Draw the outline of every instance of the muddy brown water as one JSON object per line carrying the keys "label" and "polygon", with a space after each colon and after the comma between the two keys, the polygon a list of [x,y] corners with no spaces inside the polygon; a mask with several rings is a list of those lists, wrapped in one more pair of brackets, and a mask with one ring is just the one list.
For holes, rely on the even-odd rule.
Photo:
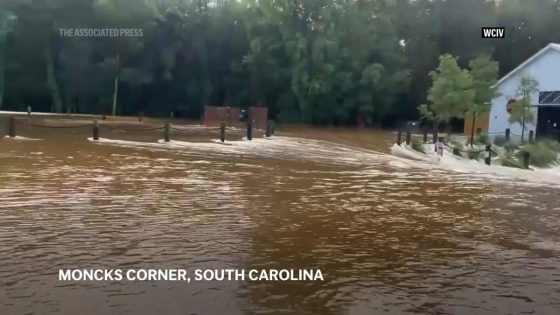
{"label": "muddy brown water", "polygon": [[[538,183],[538,179],[527,184],[516,179],[443,169],[394,157],[388,152],[395,135],[389,132],[323,128],[285,127],[270,141],[256,134],[254,142],[241,141],[243,130],[228,133],[229,146],[210,141],[218,138],[217,131],[172,136],[177,141],[165,146],[156,142],[163,137],[159,131],[136,133],[101,130],[102,138],[122,141],[89,142],[91,129],[44,129],[21,126],[18,133],[41,141],[0,139],[0,314],[417,314],[557,314],[560,310],[560,215],[559,186]],[[59,282],[57,273],[59,268],[235,268],[254,269],[309,268],[322,269],[324,281],[286,282],[190,282]]]}

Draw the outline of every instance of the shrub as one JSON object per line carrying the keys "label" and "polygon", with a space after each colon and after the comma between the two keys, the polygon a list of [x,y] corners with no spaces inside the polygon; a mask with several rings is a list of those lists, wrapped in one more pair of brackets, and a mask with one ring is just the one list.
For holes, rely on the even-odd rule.
{"label": "shrub", "polygon": [[511,153],[503,155],[505,156],[500,157],[500,162],[502,166],[517,168],[524,168],[522,162],[521,162]]}
{"label": "shrub", "polygon": [[456,136],[449,134],[445,137],[445,139],[444,140],[446,144],[452,147],[452,153],[457,156],[461,156],[461,152],[459,151],[463,150],[463,143],[460,143],[462,142],[458,140]]}
{"label": "shrub", "polygon": [[411,145],[412,149],[419,152],[424,153],[425,153],[425,149],[424,145],[420,141],[413,139],[412,138]]}
{"label": "shrub", "polygon": [[490,140],[488,134],[486,133],[482,133],[478,134],[475,140],[476,143],[481,144],[485,144],[483,145],[490,144]]}
{"label": "shrub", "polygon": [[503,145],[505,146],[503,146],[506,151],[507,152],[512,153],[517,150],[519,149],[519,145],[515,143],[509,142],[508,142]]}
{"label": "shrub", "polygon": [[517,159],[522,159],[523,155],[523,152],[529,152],[530,156],[530,164],[540,167],[545,167],[557,162],[557,153],[542,143],[533,143],[535,144],[530,144],[523,146],[521,150],[516,153]]}
{"label": "shrub", "polygon": [[560,152],[560,142],[550,139],[545,139],[539,142],[541,143],[550,149],[556,152]]}
{"label": "shrub", "polygon": [[482,152],[479,152],[483,149],[479,148],[471,148],[467,150],[467,157],[470,159],[475,160],[479,160]]}
{"label": "shrub", "polygon": [[497,146],[503,146],[508,142],[505,137],[506,136],[496,136],[494,139],[493,143]]}

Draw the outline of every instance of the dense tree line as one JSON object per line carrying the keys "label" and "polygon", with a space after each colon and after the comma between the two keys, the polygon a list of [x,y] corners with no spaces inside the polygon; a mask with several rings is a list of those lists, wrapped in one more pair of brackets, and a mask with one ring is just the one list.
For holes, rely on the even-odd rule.
{"label": "dense tree line", "polygon": [[[460,67],[465,68],[480,55],[488,54],[500,64],[500,74],[506,73],[548,43],[560,41],[560,2],[556,0],[505,0],[501,1],[473,0],[209,0],[4,0],[0,5],[0,109],[25,109],[28,105],[40,111],[133,114],[141,110],[150,115],[167,115],[172,111],[183,117],[200,117],[204,105],[267,106],[272,116],[283,122],[309,122],[321,124],[387,124],[419,117],[418,106],[427,102],[428,91],[432,85],[431,71],[437,68],[441,54],[452,54]],[[90,37],[61,36],[60,29],[78,29],[113,28],[142,29],[142,36]],[[505,26],[507,39],[481,39],[481,26]]]}

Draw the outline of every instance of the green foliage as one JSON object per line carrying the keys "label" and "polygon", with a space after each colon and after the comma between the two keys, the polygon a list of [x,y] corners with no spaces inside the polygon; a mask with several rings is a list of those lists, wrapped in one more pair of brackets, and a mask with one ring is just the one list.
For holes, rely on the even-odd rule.
{"label": "green foliage", "polygon": [[468,158],[474,160],[479,160],[481,156],[482,153],[480,151],[483,149],[479,147],[475,147],[473,148],[467,148],[466,153]]}
{"label": "green foliage", "polygon": [[519,149],[519,145],[517,143],[511,142],[506,142],[503,146],[507,153],[512,153]]}
{"label": "green foliage", "polygon": [[463,145],[463,144],[458,138],[458,137],[452,134],[447,134],[444,138],[445,143],[446,143],[452,146],[462,147]]}
{"label": "green foliage", "polygon": [[412,139],[411,142],[411,147],[416,151],[423,153],[425,153],[425,148],[422,142],[419,141],[415,139]]}
{"label": "green foliage", "polygon": [[469,62],[470,73],[473,79],[473,85],[475,93],[474,102],[470,105],[472,105],[468,110],[475,113],[487,113],[490,109],[490,101],[500,95],[494,85],[497,83],[498,73],[499,69],[498,62],[492,60],[489,55],[483,54]]}
{"label": "green foliage", "polygon": [[557,157],[557,152],[551,149],[543,143],[535,143],[529,144],[523,146],[516,154],[517,158],[521,160],[523,156],[523,152],[529,152],[530,156],[530,164],[540,167],[546,167],[558,162]]}
{"label": "green foliage", "polygon": [[479,144],[485,144],[483,145],[489,144],[491,143],[490,139],[487,133],[481,133],[476,136],[475,142]]}
{"label": "green foliage", "polygon": [[505,136],[497,135],[493,140],[493,144],[497,146],[503,147],[508,141],[506,140]]}
{"label": "green foliage", "polygon": [[516,94],[516,97],[521,97],[513,103],[512,108],[509,119],[509,123],[517,123],[522,124],[533,123],[535,119],[531,106],[530,100],[531,98],[531,93],[535,92],[538,86],[538,82],[531,77],[525,76],[521,78]]}
{"label": "green foliage", "polygon": [[552,150],[556,152],[560,153],[560,142],[550,139],[545,139],[540,141],[538,141],[542,144]]}
{"label": "green foliage", "polygon": [[500,156],[499,160],[502,166],[517,168],[523,169],[524,167],[522,163],[513,153],[509,152],[504,155]]}
{"label": "green foliage", "polygon": [[[439,0],[343,1],[321,0],[296,1],[246,0],[232,1],[149,0],[3,0],[0,9],[9,12],[11,24],[4,28],[6,20],[0,16],[0,44],[0,100],[4,109],[23,110],[28,104],[35,110],[110,113],[116,78],[119,88],[118,111],[129,115],[143,109],[149,115],[169,115],[170,110],[181,116],[199,118],[205,105],[227,105],[243,107],[259,104],[268,107],[271,118],[288,122],[304,121],[320,124],[390,124],[418,118],[417,104],[426,103],[420,108],[423,116],[436,119],[435,124],[453,117],[462,117],[464,110],[483,112],[476,105],[484,106],[497,64],[483,56],[489,54],[500,63],[501,76],[510,71],[549,42],[558,41],[550,30],[560,29],[560,2],[553,0],[531,1]],[[59,36],[59,28],[142,28],[144,37],[90,38],[66,38]],[[508,40],[499,42],[483,40],[472,34],[480,25],[508,25]],[[425,75],[438,66],[438,57],[449,52],[458,58],[444,57],[433,76]],[[467,66],[470,70],[472,86],[468,84]],[[430,97],[426,95],[431,86]]]}
{"label": "green foliage", "polygon": [[428,93],[428,97],[429,104],[424,104],[419,107],[420,113],[424,118],[439,121],[447,121],[453,118],[458,118],[463,117],[464,111],[471,107],[474,101],[475,93],[473,86],[473,79],[467,70],[462,70],[457,64],[457,59],[448,54],[440,56],[440,64],[436,70],[429,73],[432,79],[432,86]]}

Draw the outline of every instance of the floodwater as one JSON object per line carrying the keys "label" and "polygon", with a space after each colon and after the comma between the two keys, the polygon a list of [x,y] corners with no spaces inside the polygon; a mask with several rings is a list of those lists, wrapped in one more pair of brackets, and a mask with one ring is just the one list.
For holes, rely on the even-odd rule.
{"label": "floodwater", "polygon": [[[529,174],[524,177],[442,168],[437,165],[395,157],[389,153],[395,135],[389,132],[306,128],[279,128],[278,135],[269,140],[256,131],[254,142],[242,141],[243,131],[228,131],[228,145],[211,142],[219,137],[216,130],[205,132],[195,128],[187,132],[173,132],[171,144],[156,143],[162,136],[160,131],[136,132],[101,129],[101,142],[88,141],[92,129],[45,129],[18,125],[18,134],[41,141],[0,139],[0,314],[442,314],[558,314],[560,310],[560,185]],[[321,269],[325,281],[281,282],[128,282],[58,282],[58,268],[168,268]]]}

